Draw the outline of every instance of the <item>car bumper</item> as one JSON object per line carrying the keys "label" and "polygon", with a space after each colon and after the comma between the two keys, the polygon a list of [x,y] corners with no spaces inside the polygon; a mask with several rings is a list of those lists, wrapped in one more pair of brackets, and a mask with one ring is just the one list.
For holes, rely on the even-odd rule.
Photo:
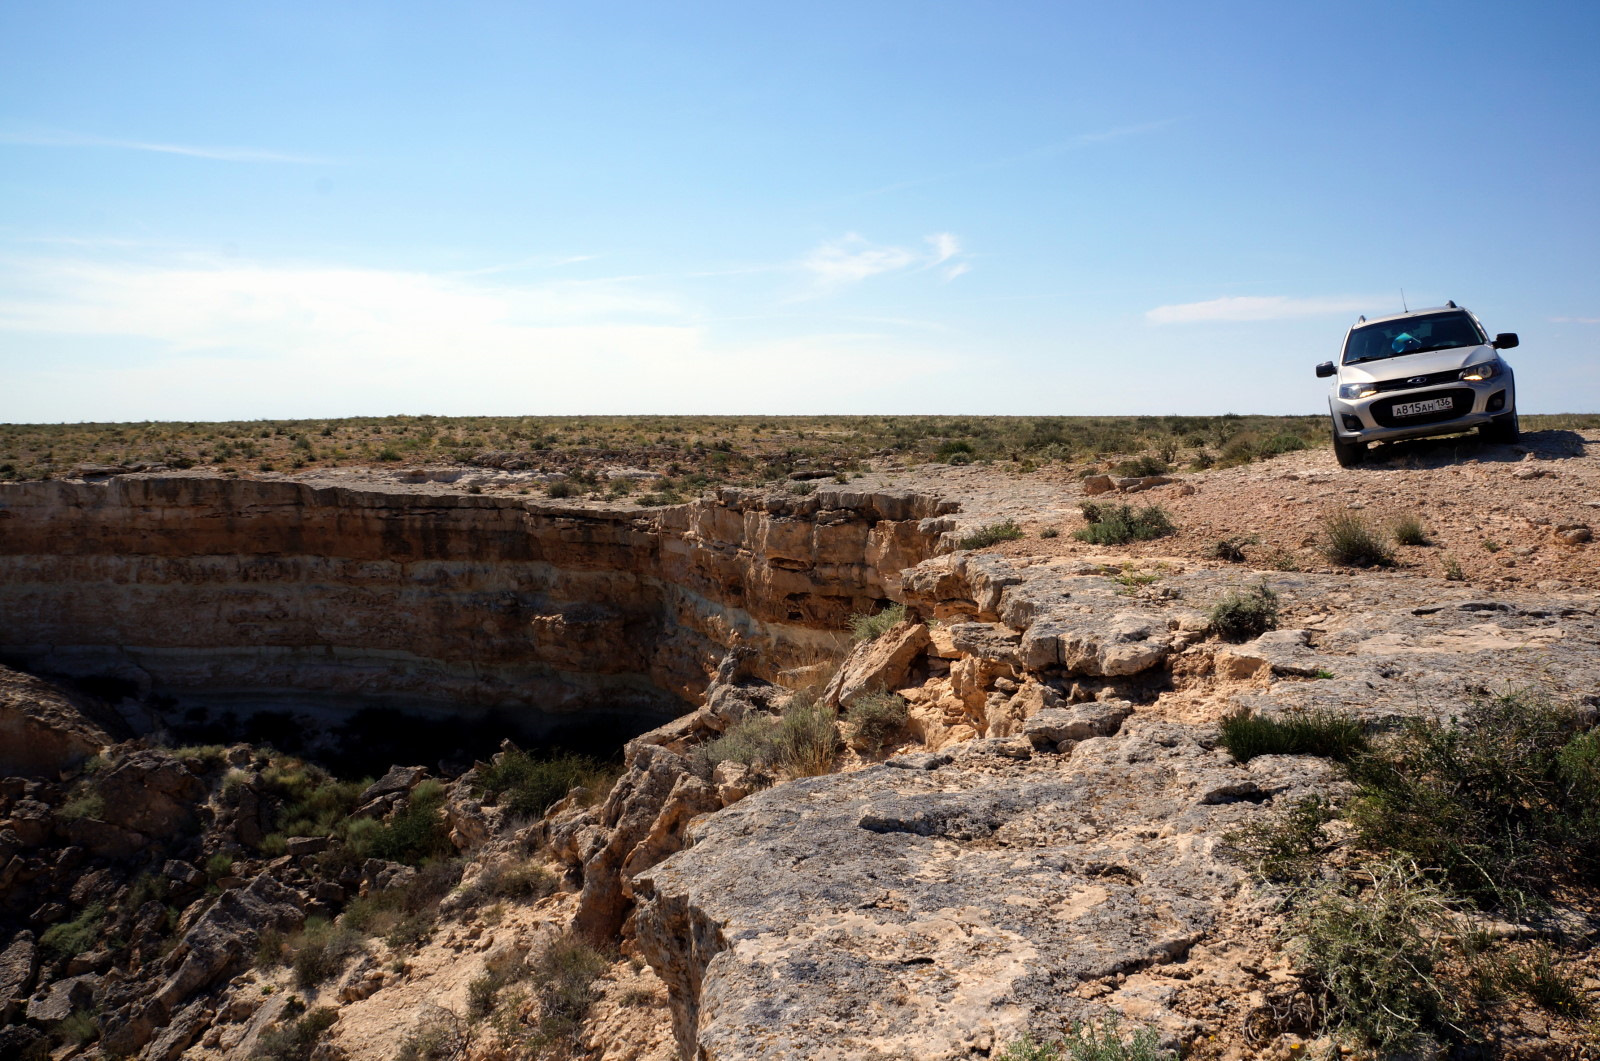
{"label": "car bumper", "polygon": [[[1445,387],[1431,387],[1413,391],[1389,392],[1361,399],[1345,400],[1330,396],[1329,405],[1335,434],[1346,443],[1362,443],[1424,437],[1470,430],[1515,410],[1514,382],[1508,372],[1494,379],[1475,382],[1462,381]],[[1419,422],[1408,423],[1406,417],[1393,415],[1394,406],[1446,396],[1452,397],[1453,407],[1443,419],[1436,413],[1419,417]]]}

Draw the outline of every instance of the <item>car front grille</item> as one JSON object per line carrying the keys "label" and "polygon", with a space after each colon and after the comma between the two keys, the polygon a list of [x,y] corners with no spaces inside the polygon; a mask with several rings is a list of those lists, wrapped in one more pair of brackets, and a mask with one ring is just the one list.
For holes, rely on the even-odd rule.
{"label": "car front grille", "polygon": [[1461,369],[1454,369],[1443,372],[1378,381],[1375,386],[1379,393],[1404,390],[1458,381]]}
{"label": "car front grille", "polygon": [[[1396,398],[1374,402],[1370,408],[1374,420],[1382,427],[1404,427],[1437,423],[1461,417],[1471,412],[1475,392],[1466,387],[1407,394]],[[1395,416],[1394,406],[1435,400],[1447,397],[1452,402],[1449,408],[1412,416]]]}

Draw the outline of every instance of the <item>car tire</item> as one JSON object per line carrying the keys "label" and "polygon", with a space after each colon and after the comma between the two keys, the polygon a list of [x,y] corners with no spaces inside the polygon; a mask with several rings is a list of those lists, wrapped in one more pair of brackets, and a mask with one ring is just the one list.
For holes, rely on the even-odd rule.
{"label": "car tire", "polygon": [[1367,444],[1359,442],[1343,442],[1335,429],[1332,433],[1332,442],[1335,456],[1339,466],[1347,468],[1357,466],[1364,462],[1367,451]]}
{"label": "car tire", "polygon": [[1489,423],[1480,425],[1478,429],[1481,439],[1485,442],[1496,444],[1509,444],[1517,442],[1520,438],[1520,426],[1517,413],[1513,411],[1493,418]]}

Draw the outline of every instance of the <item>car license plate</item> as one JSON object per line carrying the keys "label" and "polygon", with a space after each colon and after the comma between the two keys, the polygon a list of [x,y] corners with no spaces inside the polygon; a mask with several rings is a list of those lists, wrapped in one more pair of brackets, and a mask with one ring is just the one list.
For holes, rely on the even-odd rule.
{"label": "car license plate", "polygon": [[1398,404],[1393,407],[1393,415],[1397,417],[1417,416],[1440,411],[1447,411],[1453,408],[1453,400],[1448,397],[1437,399]]}

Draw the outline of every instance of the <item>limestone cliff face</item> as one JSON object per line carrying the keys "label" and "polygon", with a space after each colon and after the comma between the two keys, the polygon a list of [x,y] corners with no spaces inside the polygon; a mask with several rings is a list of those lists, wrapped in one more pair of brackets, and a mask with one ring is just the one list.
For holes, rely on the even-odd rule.
{"label": "limestone cliff face", "polygon": [[898,573],[935,552],[951,505],[919,494],[824,487],[803,498],[734,490],[676,508],[589,507],[517,498],[190,476],[126,476],[103,483],[38,482],[0,486],[0,658],[31,670],[125,678],[158,692],[244,707],[278,704],[292,690],[303,707],[322,698],[333,708],[375,703],[448,712],[501,707],[526,715],[606,709],[633,715],[670,712],[699,693],[727,648],[748,645],[753,670],[765,677],[793,676],[835,654],[845,618],[898,594]]}

